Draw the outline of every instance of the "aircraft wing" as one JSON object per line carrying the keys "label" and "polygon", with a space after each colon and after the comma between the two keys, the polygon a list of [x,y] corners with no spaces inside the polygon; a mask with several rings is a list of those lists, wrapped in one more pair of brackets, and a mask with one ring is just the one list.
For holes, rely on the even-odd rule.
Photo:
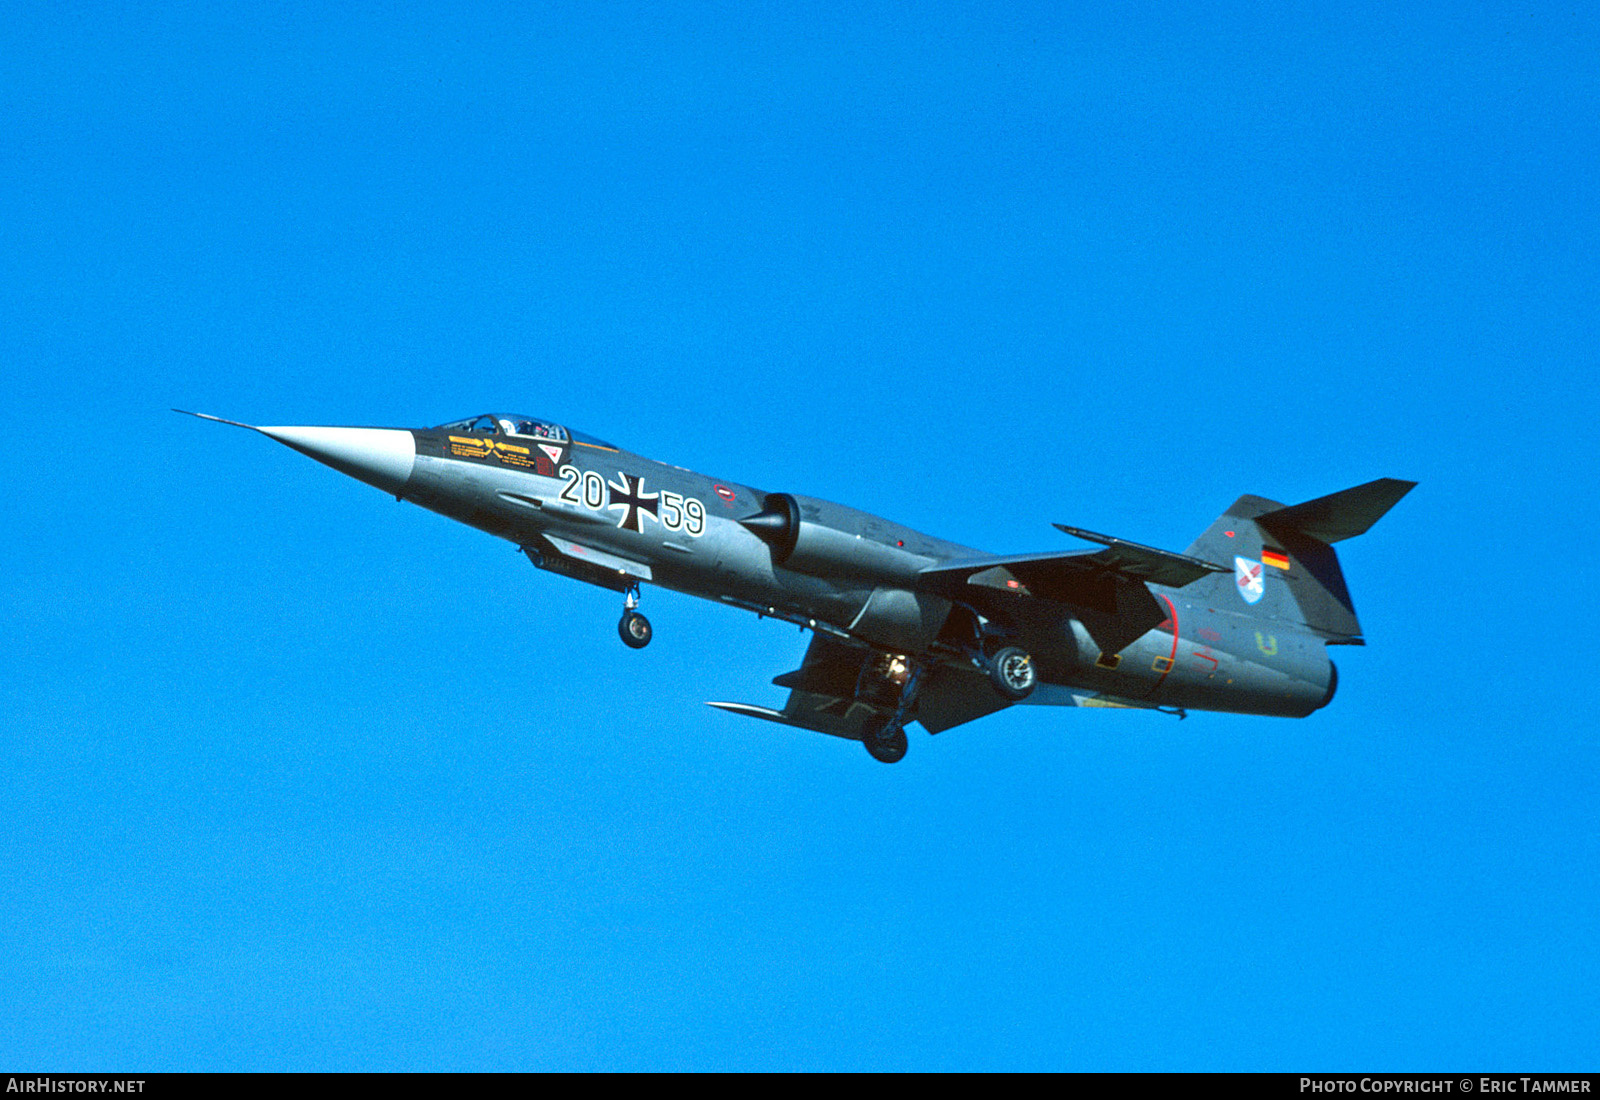
{"label": "aircraft wing", "polygon": [[1124,575],[1169,587],[1182,587],[1211,573],[1230,573],[1233,568],[1189,555],[1165,551],[1126,540],[1062,524],[1053,524],[1057,529],[1084,540],[1101,544],[1109,549],[1084,556],[1095,561],[1099,567],[1116,571]]}
{"label": "aircraft wing", "polygon": [[943,562],[919,571],[930,589],[937,591],[973,585],[1094,607],[1103,602],[1104,578],[1181,587],[1210,574],[1232,572],[1232,568],[1187,555],[1170,552],[1056,523],[1058,529],[1086,540],[1103,543],[1108,549],[1088,552],[1072,551],[986,557]]}
{"label": "aircraft wing", "polygon": [[1105,545],[1107,549],[987,557],[944,562],[922,569],[919,575],[926,590],[978,607],[985,614],[1005,621],[1023,614],[1019,602],[1040,599],[1073,605],[1097,646],[1106,653],[1116,653],[1167,618],[1167,609],[1150,593],[1149,583],[1179,588],[1212,573],[1232,571],[1230,567],[1059,524],[1061,531]]}
{"label": "aircraft wing", "polygon": [[867,724],[880,715],[874,708],[854,701],[855,686],[862,664],[869,652],[865,649],[817,632],[813,638],[801,668],[776,678],[774,684],[792,689],[782,710],[757,705],[731,702],[708,702],[710,706],[738,714],[854,740],[863,740]]}
{"label": "aircraft wing", "polygon": [[[853,740],[862,740],[868,724],[889,713],[854,699],[860,669],[871,652],[866,648],[819,633],[813,639],[800,668],[774,678],[774,685],[791,689],[783,709],[733,702],[709,702],[710,706],[734,713]],[[941,665],[930,670],[920,690],[913,718],[934,734],[1003,709],[1012,704],[993,690],[986,677],[975,669]]]}

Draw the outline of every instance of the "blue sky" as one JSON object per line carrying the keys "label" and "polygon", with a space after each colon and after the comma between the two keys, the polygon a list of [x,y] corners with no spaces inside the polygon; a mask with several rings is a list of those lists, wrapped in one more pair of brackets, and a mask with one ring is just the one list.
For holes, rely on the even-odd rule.
{"label": "blue sky", "polygon": [[[1600,1056],[1598,757],[1585,564],[1596,543],[1598,18],[1582,5],[1308,5],[772,6],[119,6],[17,4],[0,22],[0,360],[5,361],[0,671],[0,1065],[33,1069],[1051,1068],[1070,1069],[1595,1069]],[[170,405],[261,423],[428,425],[498,407],[550,417],[652,456],[752,484],[840,500],[994,552],[1065,548],[1058,521],[1179,550],[1243,491],[1293,502],[1387,475],[1421,486],[1342,555],[1370,646],[1341,652],[1337,701],[1305,721],[1021,708],[913,745],[892,769],[850,745],[707,710],[706,698],[775,703],[807,640],[789,628],[667,592],[646,593],[657,640],[636,654],[615,638],[616,597],[535,571],[506,544],[391,499],[259,437],[171,415]]]}

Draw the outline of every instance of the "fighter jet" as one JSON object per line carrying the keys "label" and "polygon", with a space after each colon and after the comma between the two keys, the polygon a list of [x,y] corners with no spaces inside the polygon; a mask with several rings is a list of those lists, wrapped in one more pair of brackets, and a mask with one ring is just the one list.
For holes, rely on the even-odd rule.
{"label": "fighter jet", "polygon": [[951,543],[840,504],[715,478],[655,461],[549,420],[514,414],[486,414],[425,429],[251,425],[193,413],[208,420],[249,428],[385,492],[514,543],[540,569],[615,591],[625,599],[617,631],[629,648],[650,644],[652,625],[638,609],[643,585],[654,584],[808,628],[814,635],[800,667],[772,681],[790,693],[781,708],[733,701],[708,704],[724,711],[861,742],[873,758],[891,764],[905,756],[912,721],[936,734],[1017,704],[1158,709],[1183,717],[1190,709],[1302,718],[1331,702],[1339,680],[1327,646],[1365,644],[1333,544],[1364,533],[1416,484],[1387,477],[1296,505],[1242,495],[1181,554],[1062,524],[1055,527],[1098,548],[997,555]]}

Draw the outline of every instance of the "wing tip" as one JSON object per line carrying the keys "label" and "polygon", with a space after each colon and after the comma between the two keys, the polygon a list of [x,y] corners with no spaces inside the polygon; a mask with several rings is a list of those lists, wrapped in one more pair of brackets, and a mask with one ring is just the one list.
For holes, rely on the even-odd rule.
{"label": "wing tip", "polygon": [[781,712],[767,707],[751,704],[726,701],[705,701],[707,706],[726,711],[731,713],[763,718],[774,721],[783,722],[787,721]]}

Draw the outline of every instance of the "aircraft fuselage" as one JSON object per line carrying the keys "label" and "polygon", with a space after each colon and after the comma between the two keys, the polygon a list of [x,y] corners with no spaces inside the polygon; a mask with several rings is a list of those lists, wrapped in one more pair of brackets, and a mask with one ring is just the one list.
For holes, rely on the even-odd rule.
{"label": "aircraft fuselage", "polygon": [[1294,506],[1243,495],[1183,555],[1067,526],[1062,531],[1106,548],[993,556],[830,501],[754,487],[652,460],[556,424],[528,417],[488,414],[429,429],[258,426],[255,430],[384,491],[516,544],[539,568],[627,594],[618,634],[634,649],[650,643],[650,622],[636,610],[641,585],[656,585],[808,627],[815,633],[802,667],[773,681],[791,691],[784,709],[741,703],[712,703],[723,710],[862,741],[875,758],[892,763],[905,753],[905,724],[915,720],[934,734],[1017,703],[1217,711],[1302,718],[1330,701],[1338,681],[1326,644],[1361,644],[1360,630],[1331,543],[1363,533],[1411,488],[1414,483],[1384,478]]}
{"label": "aircraft fuselage", "polygon": [[[416,463],[400,497],[522,546],[541,567],[621,591],[642,582],[843,634],[877,647],[917,655],[926,654],[949,624],[951,601],[916,590],[917,571],[938,562],[982,556],[981,552],[846,506],[796,495],[804,522],[838,534],[807,569],[775,564],[769,545],[740,523],[761,512],[768,493],[751,486],[655,461],[614,447],[577,440],[548,442],[480,432],[415,430]],[[1021,607],[1012,635],[1037,661],[1041,683],[1032,703],[1157,706],[1301,717],[1330,700],[1335,676],[1321,639],[1285,624],[1269,627],[1241,612],[1193,603],[1178,589],[1150,586],[1168,612],[1167,620],[1113,656],[1103,654],[1068,608],[1050,602]]]}

